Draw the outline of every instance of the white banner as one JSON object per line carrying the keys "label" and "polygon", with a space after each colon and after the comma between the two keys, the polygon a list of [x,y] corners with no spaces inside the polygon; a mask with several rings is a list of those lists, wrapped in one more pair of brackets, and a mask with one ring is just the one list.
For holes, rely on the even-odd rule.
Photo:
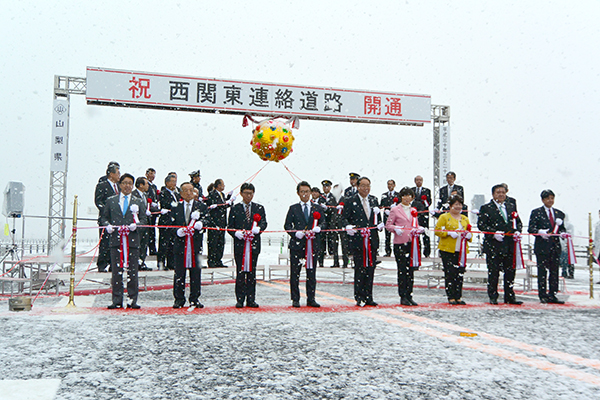
{"label": "white banner", "polygon": [[431,97],[426,95],[330,88],[193,77],[88,67],[86,97],[88,104],[105,104],[119,106],[134,106],[194,111],[217,112],[232,114],[245,114],[269,116],[297,116],[307,119],[313,119],[410,125],[420,125],[430,122],[431,114]]}
{"label": "white banner", "polygon": [[439,178],[440,186],[444,185],[446,181],[445,179],[446,175],[451,169],[451,157],[450,136],[449,125],[440,125],[439,130],[439,158],[440,156],[439,164],[440,168],[439,169],[440,176]]}
{"label": "white banner", "polygon": [[50,170],[54,172],[60,171],[62,172],[66,172],[67,166],[67,157],[69,113],[69,101],[65,99],[55,99],[53,103],[52,124],[51,160]]}

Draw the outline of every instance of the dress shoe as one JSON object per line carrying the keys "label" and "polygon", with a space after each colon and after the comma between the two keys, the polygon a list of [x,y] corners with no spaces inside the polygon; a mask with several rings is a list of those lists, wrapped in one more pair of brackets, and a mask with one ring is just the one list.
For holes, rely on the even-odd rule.
{"label": "dress shoe", "polygon": [[553,304],[564,304],[565,302],[558,299],[554,296],[550,296],[552,297],[549,297],[547,302]]}
{"label": "dress shoe", "polygon": [[449,299],[449,304],[454,305],[458,305],[458,300],[454,299]]}
{"label": "dress shoe", "polygon": [[293,301],[292,304],[293,307],[296,308],[300,308],[300,302],[298,301]]}
{"label": "dress shoe", "polygon": [[505,304],[518,305],[520,305],[524,303],[521,301],[515,300],[517,299],[511,299],[513,300],[506,301]]}
{"label": "dress shoe", "polygon": [[179,309],[183,307],[183,306],[184,305],[175,303],[173,306],[173,309]]}
{"label": "dress shoe", "polygon": [[319,303],[318,303],[314,300],[307,302],[307,306],[317,308],[321,307]]}
{"label": "dress shoe", "polygon": [[400,304],[406,306],[411,306],[413,305],[408,298],[401,298]]}
{"label": "dress shoe", "polygon": [[412,306],[418,306],[418,304],[411,298],[408,299]]}
{"label": "dress shoe", "polygon": [[495,299],[490,299],[490,304],[495,305],[499,304],[497,303],[499,302]]}
{"label": "dress shoe", "polygon": [[198,301],[194,302],[192,302],[190,303],[190,307],[200,308],[204,308],[204,305]]}
{"label": "dress shoe", "polygon": [[364,302],[361,300],[357,300],[356,305],[356,306],[361,307],[364,305],[362,303]]}
{"label": "dress shoe", "polygon": [[237,308],[243,308],[244,306],[243,302],[238,301],[235,306]]}
{"label": "dress shoe", "polygon": [[246,304],[248,305],[247,306],[251,308],[259,308],[259,305],[255,302],[250,302]]}
{"label": "dress shoe", "polygon": [[139,309],[142,307],[140,306],[136,303],[130,303],[132,304],[127,304],[127,308],[130,309]]}
{"label": "dress shoe", "polygon": [[540,297],[540,302],[543,304],[547,304],[549,301],[549,299],[545,297],[541,298]]}
{"label": "dress shoe", "polygon": [[107,307],[109,309],[121,309],[123,308],[122,304],[112,304]]}
{"label": "dress shoe", "polygon": [[378,306],[378,303],[377,303],[371,299],[372,300],[367,300],[365,303],[366,306]]}
{"label": "dress shoe", "polygon": [[463,300],[459,299],[458,299],[456,304],[459,305],[466,305],[466,304]]}

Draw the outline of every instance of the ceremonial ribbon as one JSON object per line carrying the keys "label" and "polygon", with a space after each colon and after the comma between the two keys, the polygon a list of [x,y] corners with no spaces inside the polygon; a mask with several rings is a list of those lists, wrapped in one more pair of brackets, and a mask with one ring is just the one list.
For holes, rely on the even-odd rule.
{"label": "ceremonial ribbon", "polygon": [[525,267],[522,250],[521,242],[522,238],[520,233],[516,232],[513,236],[514,247],[513,268],[514,269],[521,268],[525,268]]}
{"label": "ceremonial ribbon", "polygon": [[344,204],[344,202],[340,202],[338,206],[335,207],[338,209],[338,215],[341,215],[343,210]]}
{"label": "ceremonial ribbon", "polygon": [[363,239],[363,254],[364,266],[365,268],[371,265],[373,265],[372,259],[372,255],[370,239],[370,229],[368,228],[360,228],[359,231]]}
{"label": "ceremonial ribbon", "polygon": [[[245,246],[243,258],[243,266],[242,271],[247,272],[252,272],[252,241],[255,235],[250,231],[243,231],[243,238],[245,241]],[[253,227],[257,225],[257,223],[255,220]]]}
{"label": "ceremonial ribbon", "polygon": [[518,213],[515,211],[511,213],[512,221],[512,226],[514,230],[517,230],[517,223]]}
{"label": "ceremonial ribbon", "polygon": [[411,240],[410,267],[421,267],[421,260],[420,243],[418,229],[418,219],[416,218],[417,214],[417,210],[415,208],[411,208],[412,221]]}
{"label": "ceremonial ribbon", "polygon": [[[305,232],[306,244],[306,269],[314,269],[313,256],[313,240],[317,235],[312,231]],[[313,220],[313,226],[313,231],[317,224],[320,217],[321,216],[319,212],[314,212],[313,215],[314,219]]]}
{"label": "ceremonial ribbon", "polygon": [[191,219],[189,225],[183,229],[186,237],[185,248],[185,269],[196,268],[196,258],[194,255],[194,242],[193,244],[194,226],[197,220]]}
{"label": "ceremonial ribbon", "polygon": [[562,225],[562,222],[558,221],[556,221],[552,232],[553,234],[557,234],[558,232],[559,226]]}
{"label": "ceremonial ribbon", "polygon": [[128,242],[128,238],[130,231],[128,226],[124,225],[122,226],[118,226],[118,230],[120,241],[120,262],[121,268],[126,269],[129,267],[129,259]]}
{"label": "ceremonial ribbon", "polygon": [[429,202],[427,200],[427,196],[422,194],[421,199],[424,203],[426,208],[430,207],[429,206]]}
{"label": "ceremonial ribbon", "polygon": [[469,223],[466,228],[466,231],[461,232],[460,242],[459,265],[461,267],[466,267],[467,251],[468,240],[467,237],[471,230],[471,226]]}
{"label": "ceremonial ribbon", "polygon": [[574,265],[576,264],[576,260],[573,243],[572,236],[571,234],[567,234],[566,238],[567,240],[567,249],[569,265]]}

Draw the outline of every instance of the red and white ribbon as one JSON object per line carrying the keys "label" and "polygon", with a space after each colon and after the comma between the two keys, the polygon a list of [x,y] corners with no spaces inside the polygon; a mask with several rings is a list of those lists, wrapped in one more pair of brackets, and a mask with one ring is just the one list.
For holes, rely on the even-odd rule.
{"label": "red and white ribbon", "polygon": [[370,228],[360,228],[359,231],[363,239],[363,256],[364,264],[363,262],[365,268],[373,265],[370,238]]}
{"label": "red and white ribbon", "polygon": [[[245,241],[245,246],[243,258],[243,266],[242,271],[247,272],[252,272],[252,242],[254,238],[254,234],[250,231],[243,231],[243,238]],[[253,224],[253,228],[258,225],[256,221]]]}
{"label": "red and white ribbon", "polygon": [[[316,236],[316,234],[312,231],[305,232],[306,244],[306,255],[305,253],[306,261],[306,269],[314,269],[313,254],[313,241]],[[320,212],[314,212],[313,215],[314,219],[313,220],[313,224],[312,229],[314,230],[318,223],[320,216]]]}
{"label": "red and white ribbon", "polygon": [[514,246],[513,269],[524,269],[525,267],[522,250],[521,241],[522,239],[520,233],[516,232],[513,237]]}
{"label": "red and white ribbon", "polygon": [[568,259],[569,265],[575,265],[577,261],[576,260],[574,249],[572,235],[568,233],[566,237],[567,241],[567,247]]}
{"label": "red and white ribbon", "polygon": [[126,269],[129,267],[129,257],[128,242],[128,238],[130,231],[129,227],[125,225],[121,226],[118,226],[118,230],[120,242],[120,262],[121,268]]}
{"label": "red and white ribbon", "polygon": [[466,267],[467,253],[467,246],[468,240],[466,236],[469,234],[465,231],[460,233],[460,242],[459,263],[458,263],[460,267]]}
{"label": "red and white ribbon", "polygon": [[420,243],[418,229],[419,228],[417,216],[418,214],[416,208],[411,208],[412,221],[411,240],[410,266],[411,267],[421,267],[421,258]]}
{"label": "red and white ribbon", "polygon": [[341,215],[343,211],[344,206],[344,202],[340,202],[336,207],[338,211],[338,215]]}
{"label": "red and white ribbon", "polygon": [[429,208],[429,203],[427,199],[427,196],[422,194],[421,199],[424,204],[426,208]]}
{"label": "red and white ribbon", "polygon": [[194,247],[193,238],[195,230],[194,225],[197,220],[191,219],[189,225],[183,229],[186,237],[185,242],[185,249],[184,253],[185,257],[185,269],[196,268],[196,258],[194,255]]}
{"label": "red and white ribbon", "polygon": [[512,226],[514,230],[517,230],[517,223],[518,213],[515,211],[511,213],[512,221]]}

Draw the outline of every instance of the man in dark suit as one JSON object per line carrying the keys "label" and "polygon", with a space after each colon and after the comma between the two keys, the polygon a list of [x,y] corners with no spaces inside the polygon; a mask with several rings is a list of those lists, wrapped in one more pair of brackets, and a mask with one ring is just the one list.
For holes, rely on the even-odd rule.
{"label": "man in dark suit", "polygon": [[186,271],[189,270],[190,282],[190,294],[189,299],[190,307],[199,308],[205,307],[198,301],[201,294],[201,271],[200,254],[202,237],[201,232],[208,218],[207,206],[203,203],[194,199],[194,186],[189,182],[181,185],[180,192],[183,201],[178,203],[177,207],[173,210],[173,226],[179,227],[176,232],[173,248],[175,265],[173,294],[175,298],[173,308],[182,308],[185,304],[185,287]]}
{"label": "man in dark suit", "polygon": [[[139,199],[146,206],[139,212],[145,214],[148,221],[151,216],[151,210],[157,211],[155,210],[148,201],[147,193],[149,187],[147,179],[144,177],[138,177],[135,182],[135,188],[132,192],[132,197]],[[140,227],[138,229],[140,237],[140,247],[139,270],[144,271],[150,270],[145,263],[149,239],[149,233],[152,228]]]}
{"label": "man in dark suit", "polygon": [[[120,167],[116,164],[112,163],[108,165],[106,172],[106,179],[100,178],[95,190],[95,204],[99,211],[98,225],[101,225],[100,221],[107,199],[120,193],[118,184],[120,177]],[[101,228],[99,232],[100,240],[97,262],[98,272],[107,272],[110,262],[109,237],[108,233]]]}
{"label": "man in dark suit", "polygon": [[[158,190],[157,185],[153,183],[156,176],[156,170],[153,168],[148,168],[145,175],[147,179],[149,187],[147,193],[147,197],[152,200],[152,207],[158,209],[159,209],[158,202]],[[150,228],[148,238],[148,251],[149,255],[157,255],[156,234],[156,228]],[[155,225],[158,217],[154,214],[149,217],[149,225]]]}
{"label": "man in dark suit", "polygon": [[[412,188],[415,194],[415,198],[413,202],[418,211],[424,211],[419,213],[418,220],[420,226],[427,229],[429,228],[429,208],[432,203],[431,191],[427,188],[423,187],[423,176],[417,175],[414,180],[416,186]],[[422,235],[423,247],[423,253],[424,257],[429,257],[431,252],[430,239],[426,232]],[[418,203],[421,207],[417,207]]]}
{"label": "man in dark suit", "polygon": [[455,184],[456,176],[454,172],[451,171],[446,174],[447,185],[443,186],[439,191],[439,200],[437,208],[440,209],[444,206],[443,205],[448,203],[448,200],[453,191],[456,191],[458,195],[465,199],[464,194],[464,187]]}
{"label": "man in dark suit", "polygon": [[[223,179],[217,179],[214,184],[214,190],[208,194],[207,204],[209,207],[210,227],[217,228],[225,228],[227,225],[227,209],[232,205],[232,192],[225,196],[223,192],[225,185]],[[210,229],[207,234],[208,256],[208,268],[216,268],[225,267],[222,261],[225,243],[225,231]]]}
{"label": "man in dark suit", "polygon": [[360,174],[353,172],[351,172],[350,174],[349,172],[350,186],[344,190],[344,197],[348,198],[356,194],[357,194],[357,185],[358,179],[360,176]]}
{"label": "man in dark suit", "polygon": [[[291,298],[293,307],[300,307],[300,299],[299,280],[302,267],[301,260],[305,259],[306,271],[306,281],[307,307],[321,307],[315,300],[316,282],[316,271],[321,243],[316,237],[320,237],[320,233],[324,220],[322,207],[310,202],[311,194],[311,188],[307,181],[301,181],[297,186],[297,192],[300,202],[290,206],[284,224],[284,228],[290,236],[289,246],[291,267],[290,276],[290,282]],[[311,241],[310,249],[306,248],[309,243],[308,237]],[[319,214],[321,218],[315,218],[315,213]]]}
{"label": "man in dark suit", "polygon": [[349,236],[349,248],[354,260],[354,295],[358,306],[362,306],[362,303],[369,306],[377,306],[372,294],[374,273],[379,245],[379,235],[375,229],[383,230],[384,225],[381,219],[378,201],[376,197],[369,194],[371,186],[370,178],[362,177],[358,179],[358,193],[347,199],[342,215],[343,223]]}
{"label": "man in dark suit", "polygon": [[[331,192],[332,184],[331,180],[323,180],[322,182],[323,194],[318,201],[327,207],[324,210],[324,222],[328,230],[340,228],[339,227],[336,221],[337,213],[337,209],[335,208],[338,204],[335,197]],[[328,253],[333,259],[333,263],[332,267],[339,267],[338,238],[338,232],[323,232],[321,234],[323,238],[323,248],[321,253],[321,257],[319,261],[319,266],[324,266],[324,256]]]}
{"label": "man in dark suit", "polygon": [[[538,293],[541,303],[547,303],[564,304],[564,302],[555,298],[558,291],[559,273],[559,269],[561,250],[560,237],[566,237],[566,229],[564,225],[565,214],[560,210],[553,208],[555,197],[553,190],[542,190],[541,195],[543,206],[532,210],[529,221],[528,233],[536,234],[534,248],[537,264]],[[548,282],[549,286],[547,291],[547,282],[548,272],[549,276]],[[553,234],[561,234],[558,236]]]}
{"label": "man in dark suit", "polygon": [[233,206],[229,215],[228,224],[229,233],[234,239],[234,257],[237,271],[236,284],[235,288],[237,301],[236,308],[242,308],[245,300],[247,306],[253,308],[259,307],[255,300],[256,276],[256,269],[258,256],[261,250],[261,240],[260,233],[266,229],[267,223],[265,211],[263,206],[252,202],[255,191],[254,185],[250,183],[244,183],[241,187],[240,192],[243,201]]}
{"label": "man in dark suit", "polygon": [[[159,205],[161,209],[161,214],[158,222],[160,226],[169,226],[173,224],[173,216],[172,212],[177,206],[180,200],[180,195],[176,192],[177,182],[177,178],[173,175],[168,175],[165,179],[165,185],[161,190],[159,198]],[[159,228],[159,247],[157,255],[157,263],[159,269],[170,270],[174,270],[174,261],[173,246],[175,233],[172,228]]]}
{"label": "man in dark suit", "polygon": [[129,174],[124,174],[120,177],[119,184],[121,193],[108,199],[102,213],[100,222],[102,226],[106,226],[106,230],[110,235],[109,240],[112,276],[111,282],[112,292],[112,304],[107,307],[110,309],[123,308],[123,275],[125,268],[128,274],[127,287],[128,296],[132,302],[126,306],[137,310],[141,307],[137,305],[138,289],[138,265],[140,241],[139,233],[136,228],[138,223],[142,225],[146,224],[145,206],[140,199],[136,198],[131,195],[134,183],[134,177]]}
{"label": "man in dark suit", "polygon": [[[514,244],[513,235],[521,233],[522,223],[512,203],[506,202],[506,190],[500,183],[492,187],[493,200],[479,208],[478,227],[480,231],[486,232],[483,244],[483,250],[486,255],[486,261],[488,269],[488,294],[491,304],[497,304],[498,294],[497,289],[500,271],[504,272],[504,302],[508,304],[520,305],[521,301],[516,300],[513,288],[515,275],[515,269],[513,265],[514,253]],[[515,223],[516,229],[512,228]]]}
{"label": "man in dark suit", "polygon": [[[398,193],[394,190],[396,185],[394,179],[387,180],[387,185],[388,191],[383,193],[381,196],[381,200],[380,204],[384,210],[384,223],[386,222],[392,206],[399,201],[398,198]],[[384,230],[385,238],[385,257],[390,257],[392,252],[391,239],[391,234],[388,230]]]}

